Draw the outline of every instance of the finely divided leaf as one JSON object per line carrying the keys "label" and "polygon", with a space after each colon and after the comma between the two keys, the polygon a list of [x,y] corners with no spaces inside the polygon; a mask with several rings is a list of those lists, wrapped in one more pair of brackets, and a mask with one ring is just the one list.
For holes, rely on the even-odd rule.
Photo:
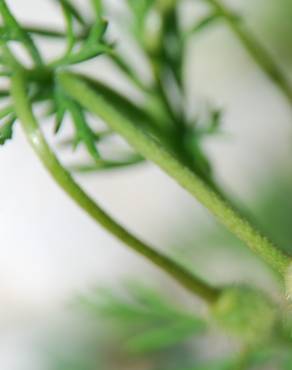
{"label": "finely divided leaf", "polygon": [[6,141],[11,139],[13,134],[13,125],[15,121],[16,120],[14,116],[13,117],[9,117],[4,123],[0,125],[0,145],[4,145],[6,142]]}
{"label": "finely divided leaf", "polygon": [[81,142],[86,146],[88,153],[96,160],[101,159],[96,146],[96,138],[95,134],[89,126],[86,120],[85,115],[82,108],[76,103],[68,99],[66,103],[69,113],[70,111],[75,126],[77,142]]}
{"label": "finely divided leaf", "polygon": [[73,5],[71,1],[67,0],[56,0],[59,1],[63,8],[69,13],[83,26],[84,26],[87,24],[85,20],[78,9]]}
{"label": "finely divided leaf", "polygon": [[162,326],[155,327],[151,329],[142,332],[132,337],[126,341],[125,346],[126,349],[131,352],[142,353],[158,351],[177,345],[187,340],[187,339],[195,334],[201,333],[205,328],[203,321],[194,317],[191,321],[191,319],[180,320],[176,322],[168,323]]}

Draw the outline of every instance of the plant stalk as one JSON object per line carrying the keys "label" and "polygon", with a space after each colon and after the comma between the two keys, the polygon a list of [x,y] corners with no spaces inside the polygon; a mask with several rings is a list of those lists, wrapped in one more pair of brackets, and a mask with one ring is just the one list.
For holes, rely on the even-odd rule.
{"label": "plant stalk", "polygon": [[105,121],[112,129],[118,133],[133,147],[144,157],[154,162],[180,184],[184,188],[193,195],[230,231],[249,246],[252,251],[259,256],[283,276],[290,262],[290,257],[286,255],[256,229],[244,216],[239,214],[232,206],[215,191],[212,189],[193,172],[177,159],[174,154],[167,149],[155,138],[136,125],[126,118],[107,101],[104,96],[91,89],[89,84],[79,76],[66,72],[61,72],[58,77],[58,80],[65,92],[85,108]]}
{"label": "plant stalk", "polygon": [[32,111],[32,107],[27,95],[26,86],[26,81],[23,71],[14,72],[12,79],[11,92],[13,98],[15,110],[30,144],[46,168],[54,179],[69,196],[86,212],[97,222],[118,239],[135,251],[149,260],[161,269],[173,277],[178,282],[187,289],[200,297],[210,304],[214,303],[219,296],[220,290],[210,286],[199,278],[192,274],[173,260],[153,248],[137,238],[112,218],[90,197],[85,192],[75,181],[71,175],[61,164],[47,143],[45,138]]}

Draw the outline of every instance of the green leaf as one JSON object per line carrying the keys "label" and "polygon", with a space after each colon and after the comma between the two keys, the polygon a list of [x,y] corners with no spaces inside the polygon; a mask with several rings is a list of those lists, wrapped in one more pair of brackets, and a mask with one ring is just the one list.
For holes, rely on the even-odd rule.
{"label": "green leaf", "polygon": [[208,26],[212,24],[216,21],[220,19],[221,15],[216,12],[209,14],[201,19],[194,25],[185,33],[184,37],[189,37],[193,35],[196,35],[207,28]]}
{"label": "green leaf", "polygon": [[52,63],[52,66],[55,67],[67,66],[81,63],[87,61],[96,57],[102,54],[109,53],[111,52],[111,47],[103,44],[98,44],[96,45],[91,45],[87,47],[83,48],[76,52],[68,55],[63,58]]}
{"label": "green leaf", "polygon": [[207,118],[203,121],[200,127],[195,127],[194,133],[195,135],[200,137],[218,134],[222,124],[222,120],[223,112],[221,109],[210,109],[208,112]]}
{"label": "green leaf", "polygon": [[66,8],[67,13],[71,14],[82,26],[85,26],[87,24],[85,19],[83,17],[78,9],[73,5],[71,1],[67,0],[55,0],[59,2],[61,2],[60,3],[65,10]]}
{"label": "green leaf", "polygon": [[127,0],[127,3],[131,11],[133,16],[133,20],[131,26],[132,30],[131,31],[134,36],[139,42],[143,42],[144,26],[145,28],[146,19],[149,12],[149,11],[154,3],[154,0]]}
{"label": "green leaf", "polygon": [[154,313],[159,317],[178,320],[183,319],[188,319],[194,317],[188,313],[175,305],[171,303],[169,299],[152,288],[144,284],[131,281],[126,284],[127,290],[128,290],[131,297],[139,304],[143,307],[147,308],[148,311],[152,311]]}
{"label": "green leaf", "polygon": [[0,112],[0,119],[2,119],[10,114],[11,114],[15,111],[13,111],[13,107],[10,105],[8,105],[8,106],[1,109]]}
{"label": "green leaf", "polygon": [[2,28],[6,34],[8,38],[15,39],[22,42],[31,56],[34,61],[37,65],[42,65],[42,58],[34,42],[29,33],[28,33],[23,29],[14,16],[11,12],[5,1],[1,0],[0,3],[0,12],[4,22],[4,29]]}
{"label": "green leaf", "polygon": [[93,47],[101,43],[108,27],[108,21],[101,19],[97,19],[97,20],[92,26],[89,32],[88,38],[86,40],[85,44],[85,48],[89,47]]}
{"label": "green leaf", "polygon": [[61,0],[61,5],[65,19],[66,27],[67,48],[65,55],[69,54],[73,48],[75,43],[74,21],[74,17],[72,13],[68,7],[66,2],[63,0]]}
{"label": "green leaf", "polygon": [[136,302],[130,301],[124,297],[120,297],[119,295],[115,294],[107,289],[98,289],[95,294],[88,297],[83,297],[80,303],[89,309],[96,314],[99,318],[108,319],[113,323],[122,325],[124,329],[124,327],[129,325],[129,329],[133,325],[137,325],[142,323],[144,325],[148,325],[149,321],[152,322],[156,318],[156,314],[148,311],[141,307]]}
{"label": "green leaf", "polygon": [[[103,140],[111,135],[113,135],[113,132],[110,130],[106,129],[103,131],[94,132],[96,142],[99,142]],[[71,137],[64,139],[60,142],[59,143],[59,147],[64,148],[70,148],[74,145],[76,138],[77,137]],[[96,165],[98,164],[93,164]]]}
{"label": "green leaf", "polygon": [[69,99],[67,99],[66,104],[67,108],[71,114],[75,127],[76,132],[76,136],[77,142],[82,142],[86,147],[89,154],[96,160],[100,160],[100,156],[97,149],[96,144],[96,137],[94,133],[87,123],[85,117],[84,113],[81,107],[76,103]]}
{"label": "green leaf", "polygon": [[152,5],[154,4],[154,0],[138,0],[140,1],[134,0],[127,0],[128,5],[137,19],[137,20],[141,20],[145,18]]}
{"label": "green leaf", "polygon": [[82,164],[69,166],[70,171],[80,173],[90,173],[99,171],[104,170],[112,170],[139,164],[145,161],[144,158],[138,155],[133,155],[128,157],[128,159],[116,161],[103,160],[103,159],[98,160],[95,164]]}
{"label": "green leaf", "polygon": [[193,320],[183,320],[160,327],[145,331],[133,337],[126,342],[125,347],[128,351],[137,353],[141,353],[152,352],[165,349],[177,345],[186,340],[191,336],[195,334],[201,333],[205,326],[201,320],[193,318]]}
{"label": "green leaf", "polygon": [[16,120],[14,116],[9,118],[8,117],[7,121],[0,125],[0,145],[4,145],[6,142],[6,141],[11,139],[13,135],[13,127],[15,120]]}
{"label": "green leaf", "polygon": [[195,170],[197,174],[201,176],[202,178],[207,179],[211,177],[212,173],[212,168],[210,162],[202,148],[202,144],[200,139],[197,135],[192,132],[188,133],[190,134],[185,134],[185,138],[184,142],[185,150],[189,153],[190,157],[192,160],[192,166]]}
{"label": "green leaf", "polygon": [[59,132],[63,122],[65,116],[66,110],[66,102],[65,104],[66,98],[59,87],[58,88],[58,84],[55,88],[54,95],[54,100],[56,108],[55,123],[54,133],[56,134]]}
{"label": "green leaf", "polygon": [[168,299],[154,290],[139,283],[128,283],[126,286],[128,295],[111,293],[109,290],[98,291],[95,295],[85,299],[85,302],[90,309],[97,313],[100,318],[106,319],[113,324],[117,334],[121,337],[124,342],[123,349],[135,353],[147,353],[161,351],[177,345],[185,341],[192,335],[198,334],[205,330],[206,326],[203,320],[173,305],[170,299]]}

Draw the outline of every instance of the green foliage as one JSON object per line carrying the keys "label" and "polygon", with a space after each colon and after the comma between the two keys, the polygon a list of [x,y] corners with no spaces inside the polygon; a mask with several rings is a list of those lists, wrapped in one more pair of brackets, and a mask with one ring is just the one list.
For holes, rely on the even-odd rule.
{"label": "green foliage", "polygon": [[200,334],[206,329],[206,324],[192,313],[186,312],[182,309],[176,306],[168,299],[154,290],[141,284],[132,283],[126,288],[127,294],[125,295],[108,292],[108,290],[98,291],[93,296],[84,298],[82,302],[88,308],[104,320],[111,322],[114,326],[123,336],[123,349],[131,353],[142,354],[165,350],[176,346],[180,343],[185,341],[191,336]]}
{"label": "green foliage", "polygon": [[[103,323],[105,332],[110,334],[108,345],[114,348],[118,342],[120,355],[127,358],[130,366],[131,361],[143,362],[145,358],[149,360],[149,365],[147,369],[183,370],[201,370],[214,369],[231,370],[234,359],[212,361],[205,362],[197,360],[197,350],[193,345],[193,339],[206,333],[208,323],[193,312],[174,303],[173,299],[167,296],[162,292],[143,284],[130,282],[125,285],[122,290],[99,289],[80,300],[81,307],[91,313],[98,323]],[[107,369],[112,369],[109,359],[104,365]]]}
{"label": "green foliage", "polygon": [[0,129],[0,145],[4,145],[8,139],[9,140],[12,139],[13,131],[13,126],[15,121],[15,117],[12,116],[7,119],[1,124]]}
{"label": "green foliage", "polygon": [[1,39],[7,41],[16,40],[22,43],[25,47],[31,56],[34,61],[37,65],[42,65],[42,60],[40,54],[33,40],[28,33],[23,30],[23,29],[17,21],[12,14],[4,1],[0,1],[0,12],[3,20],[4,26],[1,33]]}
{"label": "green foliage", "polygon": [[89,153],[95,160],[99,160],[100,156],[97,150],[96,145],[96,137],[94,133],[87,123],[83,110],[78,104],[74,102],[69,99],[64,99],[66,106],[72,117],[75,127],[76,132],[76,136],[74,141],[74,145],[77,146],[81,141],[85,145]]}
{"label": "green foliage", "polygon": [[[203,319],[174,305],[171,300],[140,285],[130,285],[126,296],[99,292],[83,301],[104,321],[111,321],[122,344],[119,349],[131,357],[151,359],[150,369],[181,370],[235,369],[270,362],[269,349],[273,339],[283,348],[291,343],[291,335],[285,336],[283,326],[279,324],[282,313],[264,294],[250,287],[213,287],[177,263],[133,235],[114,220],[74,181],[72,176],[60,163],[43,135],[35,108],[45,104],[49,109],[49,115],[55,123],[54,132],[58,136],[67,117],[74,128],[74,135],[61,142],[61,148],[84,146],[90,159],[84,163],[74,163],[69,167],[71,171],[88,172],[125,167],[144,162],[146,158],[156,163],[201,202],[231,231],[286,279],[289,296],[291,282],[290,271],[286,274],[292,259],[259,232],[257,227],[241,212],[237,211],[217,181],[204,144],[205,139],[221,132],[222,111],[215,107],[209,107],[205,115],[200,115],[200,107],[196,107],[196,114],[190,118],[185,82],[189,77],[185,68],[190,37],[197,36],[216,21],[225,21],[260,67],[291,102],[292,90],[289,82],[271,56],[243,26],[236,15],[217,0],[206,0],[209,8],[205,16],[185,31],[181,24],[179,2],[172,0],[126,0],[132,19],[127,27],[151,75],[149,81],[145,81],[108,38],[108,21],[104,19],[105,5],[101,0],[91,0],[95,19],[87,19],[72,0],[57,0],[64,15],[65,32],[21,26],[3,0],[0,3],[0,12],[2,17],[0,54],[1,76],[11,81],[11,89],[0,91],[0,98],[6,103],[0,113],[0,146],[12,138],[14,122],[19,119],[34,149],[54,178],[72,198],[92,217],[120,240],[175,278],[181,285],[205,300],[210,309],[212,320]],[[225,332],[236,335],[245,346],[243,353],[208,363],[195,358],[188,347],[193,339],[201,337],[214,322]],[[135,86],[142,98],[139,103],[107,84],[88,76],[71,72],[74,67],[94,60],[101,55],[113,62],[120,72]],[[58,37],[64,44],[64,52],[53,60],[44,61],[34,35],[45,37]],[[118,134],[127,141],[132,149],[120,151],[117,144],[112,149],[117,155],[114,159],[103,156],[99,147]],[[28,68],[16,54],[10,44],[15,41],[30,54],[32,64]],[[284,352],[280,364],[285,369],[291,367],[291,357]],[[95,129],[92,118],[103,121],[107,128]],[[71,364],[62,363],[60,369],[72,368]],[[266,208],[273,214],[274,201]]]}
{"label": "green foliage", "polygon": [[[84,62],[104,53],[111,53],[112,47],[105,39],[108,23],[104,20],[101,13],[92,24],[89,25],[73,2],[66,0],[59,1],[62,8],[67,30],[67,45],[64,55],[50,62],[47,67],[43,67],[39,70],[31,71],[27,74],[28,86],[28,91],[32,101],[36,103],[43,102],[50,104],[50,115],[55,115],[55,134],[59,133],[65,117],[70,113],[75,131],[75,138],[66,141],[72,143],[72,149],[76,148],[79,144],[83,144],[87,150],[94,163],[78,164],[71,166],[76,170],[84,172],[98,171],[102,169],[112,169],[126,167],[144,160],[138,154],[120,153],[120,160],[114,160],[101,157],[97,148],[98,144],[113,133],[109,132],[106,136],[99,132],[94,132],[87,120],[87,113],[75,102],[65,95],[54,79],[54,73],[60,68],[67,67]],[[17,40],[28,50],[35,60],[38,54],[40,63],[40,54],[29,32],[23,29],[11,13],[5,3],[1,3],[2,15],[5,22],[1,29],[2,39],[5,43],[2,61],[3,68],[10,73],[11,67],[21,65],[9,48],[9,41]],[[96,81],[91,83],[105,92],[113,104],[118,104],[126,112],[136,119],[143,116],[143,122],[147,121],[148,117],[144,112],[140,113],[138,108],[132,103],[111,89]],[[12,126],[15,120],[13,109],[10,105],[1,112],[1,118],[13,114],[12,118],[7,119],[1,126],[1,146],[12,137]],[[5,98],[9,97],[9,93],[3,90],[1,97]],[[101,3],[95,2],[94,6],[101,11]],[[76,31],[76,23],[82,30]],[[47,33],[39,32],[43,36],[47,36]],[[79,38],[80,31],[83,36]]]}
{"label": "green foliage", "polygon": [[85,26],[86,24],[86,22],[77,8],[73,4],[70,0],[57,0],[61,5],[61,6],[63,9],[65,14],[65,18],[70,17],[71,17],[76,20],[82,25]]}
{"label": "green foliage", "polygon": [[127,0],[127,3],[132,13],[133,17],[133,31],[135,35],[138,40],[142,41],[144,36],[145,23],[147,19],[148,14],[152,7],[155,2],[154,0],[143,0],[139,1],[131,0]]}
{"label": "green foliage", "polygon": [[[64,54],[32,74],[27,76],[29,90],[35,91],[36,101],[47,102],[53,106],[51,113],[55,115],[55,134],[59,132],[67,111],[71,114],[75,129],[76,135],[72,143],[74,149],[80,141],[85,145],[91,157],[98,163],[94,164],[89,163],[73,165],[72,168],[96,170],[103,168],[122,168],[140,162],[140,155],[119,154],[124,159],[117,161],[101,157],[96,146],[106,138],[94,133],[87,121],[87,114],[77,103],[65,96],[54,75],[58,70],[93,59],[102,54],[106,54],[111,59],[116,61],[123,71],[131,75],[131,69],[119,56],[112,52],[112,45],[108,43],[106,36],[107,23],[102,16],[103,7],[100,1],[94,2],[93,5],[98,14],[94,22],[88,23],[74,3],[68,0],[63,0],[58,2],[63,11],[66,28],[67,47]],[[169,114],[165,96],[159,97],[159,87],[149,90],[146,86],[142,87],[147,93],[147,100],[157,101],[163,114],[156,114],[156,107],[154,110],[146,105],[138,105],[110,87],[98,81],[83,77],[98,93],[103,95],[109,103],[118,108],[122,114],[164,142],[171,150],[175,150],[182,161],[196,171],[203,179],[212,184],[212,175],[211,166],[206,154],[202,148],[201,143],[205,136],[189,124],[185,114],[176,118],[176,122],[173,121],[174,116]],[[183,36],[178,26],[172,31],[172,19],[177,24],[176,14],[173,6],[162,4],[162,8],[152,1],[133,2],[129,0],[128,4],[131,9],[134,18],[140,26],[145,22],[150,11],[162,11],[165,17],[165,34],[162,40],[162,52],[158,57],[160,65],[164,59],[164,65],[168,65],[175,77],[176,71],[182,68],[183,62],[183,51],[179,46]],[[17,40],[25,46],[34,58],[38,53],[40,61],[41,56],[31,35],[26,28],[22,28],[6,6],[2,5],[3,16],[5,21],[2,31],[3,35],[10,34],[13,29],[18,35]],[[22,64],[15,57],[11,58],[11,51],[9,59],[6,52],[3,61],[3,67],[10,71],[13,63]],[[178,48],[174,55],[168,42],[169,38],[175,40]],[[36,84],[42,73],[48,75],[48,80],[41,79],[41,85]],[[43,32],[36,30],[39,35],[50,36],[50,32]],[[7,46],[12,38],[3,36]],[[214,130],[210,128],[204,132],[212,134]],[[45,96],[40,100],[42,92],[45,91]],[[143,48],[142,40],[139,46]],[[56,33],[52,32],[53,38]],[[174,137],[177,143],[173,142]]]}

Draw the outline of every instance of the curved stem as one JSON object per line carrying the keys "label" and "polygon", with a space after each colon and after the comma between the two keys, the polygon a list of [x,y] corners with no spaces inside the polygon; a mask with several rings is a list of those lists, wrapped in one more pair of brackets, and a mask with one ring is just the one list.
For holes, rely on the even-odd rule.
{"label": "curved stem", "polygon": [[135,148],[141,155],[155,163],[178,182],[182,186],[198,199],[201,203],[213,213],[221,223],[227,227],[230,231],[243,241],[258,255],[283,276],[289,264],[290,258],[281,251],[271,242],[258,231],[245,217],[234,210],[232,206],[188,168],[182,164],[179,160],[156,139],[126,118],[122,114],[106,101],[104,96],[91,89],[89,84],[81,78],[70,73],[63,72],[58,75],[59,82],[66,93],[91,112],[101,118],[115,131],[125,138],[129,144]]}
{"label": "curved stem", "polygon": [[237,37],[253,59],[261,69],[282,92],[292,105],[292,85],[288,81],[280,66],[276,62],[269,52],[254,36],[251,32],[244,27],[236,15],[230,10],[222,4],[220,0],[204,0],[214,8],[218,15],[222,17]]}
{"label": "curved stem", "polygon": [[26,87],[26,81],[23,73],[20,71],[13,74],[12,81],[11,92],[14,102],[14,106],[23,128],[31,145],[42,162],[55,180],[74,201],[97,222],[113,235],[134,250],[145,257],[170,275],[180,283],[184,287],[199,296],[207,302],[211,304],[217,300],[221,290],[212,287],[193,275],[188,271],[171,259],[156,250],[133,235],[109,216],[95,201],[86,194],[83,190],[74,180],[68,171],[64,168],[48,145],[45,138],[40,129],[32,110],[32,108],[27,96]]}

